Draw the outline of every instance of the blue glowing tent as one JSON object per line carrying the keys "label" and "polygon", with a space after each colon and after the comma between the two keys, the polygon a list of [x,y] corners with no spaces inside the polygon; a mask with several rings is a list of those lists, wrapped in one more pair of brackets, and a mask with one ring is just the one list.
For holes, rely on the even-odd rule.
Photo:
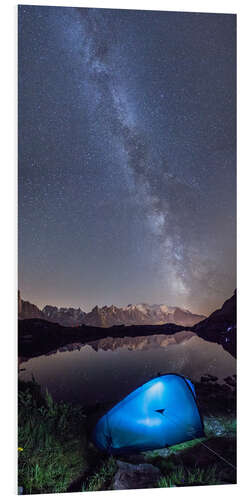
{"label": "blue glowing tent", "polygon": [[187,379],[177,374],[166,374],[151,380],[132,392],[103,416],[97,423],[93,432],[93,440],[97,447],[112,454],[120,454],[126,452],[143,451],[162,448],[204,436],[203,422],[196,403],[196,397],[193,384]]}

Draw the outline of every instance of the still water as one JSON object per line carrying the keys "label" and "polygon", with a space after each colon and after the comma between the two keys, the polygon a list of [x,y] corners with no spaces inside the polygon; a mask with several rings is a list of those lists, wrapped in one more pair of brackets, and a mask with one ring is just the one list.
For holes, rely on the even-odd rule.
{"label": "still water", "polygon": [[27,360],[21,360],[19,377],[24,380],[29,380],[32,374],[41,386],[43,391],[48,390],[56,401],[62,400],[82,404],[86,406],[102,403],[118,401],[141,384],[160,373],[178,373],[187,377],[194,381],[198,381],[202,375],[209,373],[218,377],[218,381],[222,383],[224,377],[236,374],[236,360],[218,344],[205,341],[191,332],[182,331],[174,335],[157,335],[131,338],[127,337],[114,339],[110,337],[86,344],[75,343],[64,347],[55,352]]}

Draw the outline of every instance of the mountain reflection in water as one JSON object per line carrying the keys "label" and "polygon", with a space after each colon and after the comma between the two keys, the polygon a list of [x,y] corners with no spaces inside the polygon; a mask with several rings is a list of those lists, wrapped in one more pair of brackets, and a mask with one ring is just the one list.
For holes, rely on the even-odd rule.
{"label": "mountain reflection in water", "polygon": [[218,344],[205,341],[192,332],[181,331],[173,335],[155,335],[142,337],[106,338],[83,345],[79,343],[69,344],[52,353],[27,360],[20,360],[20,368],[26,370],[19,373],[19,377],[23,380],[28,380],[33,375],[45,392],[46,386],[56,401],[64,400],[89,406],[98,402],[102,403],[121,399],[134,389],[159,373],[175,372],[184,375],[194,381],[198,381],[202,375],[208,373],[216,376],[222,382],[226,376],[233,375],[236,371],[236,360]]}

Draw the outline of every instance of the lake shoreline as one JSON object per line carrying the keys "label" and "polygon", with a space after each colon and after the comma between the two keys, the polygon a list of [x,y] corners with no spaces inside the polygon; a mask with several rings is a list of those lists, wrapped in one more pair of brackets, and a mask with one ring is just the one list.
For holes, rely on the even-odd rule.
{"label": "lake shoreline", "polygon": [[70,344],[79,343],[84,344],[109,337],[113,338],[136,337],[159,335],[173,335],[184,330],[196,334],[205,340],[221,344],[225,350],[236,358],[235,338],[236,334],[235,326],[231,332],[231,336],[227,333],[229,328],[233,328],[227,322],[218,328],[205,327],[204,322],[199,323],[191,327],[173,324],[155,325],[135,325],[131,326],[119,325],[108,328],[94,327],[83,325],[79,327],[65,327],[58,324],[39,319],[18,320],[18,355],[23,358],[29,358],[44,355]]}
{"label": "lake shoreline", "polygon": [[56,323],[49,322],[45,320],[35,319],[18,320],[18,352],[20,357],[34,357],[42,355],[69,344],[80,342],[84,344],[91,341],[94,341],[109,337],[116,338],[135,337],[159,334],[167,335],[171,335],[184,330],[189,331],[193,331],[193,327],[184,327],[180,325],[171,324],[161,325],[140,325],[128,326],[122,325],[109,328],[94,327],[82,325],[81,327],[64,327]]}

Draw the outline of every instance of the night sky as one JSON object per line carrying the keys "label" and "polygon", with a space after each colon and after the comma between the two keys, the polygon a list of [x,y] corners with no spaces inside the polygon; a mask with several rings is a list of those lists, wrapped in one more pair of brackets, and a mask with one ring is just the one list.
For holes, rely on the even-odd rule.
{"label": "night sky", "polygon": [[210,313],[232,295],[236,285],[236,227],[236,174],[235,101],[236,17],[232,15],[27,6],[19,6],[19,286],[23,298],[38,305],[79,306],[86,312],[96,305],[114,304],[120,306],[130,303],[163,303],[186,308],[198,313]]}

